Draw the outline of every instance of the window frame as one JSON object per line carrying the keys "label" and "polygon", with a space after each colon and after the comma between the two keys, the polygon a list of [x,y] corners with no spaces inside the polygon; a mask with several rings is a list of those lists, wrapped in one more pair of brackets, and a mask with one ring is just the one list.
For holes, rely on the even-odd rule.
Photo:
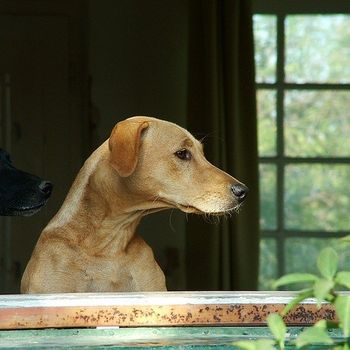
{"label": "window frame", "polygon": [[331,14],[350,14],[350,2],[346,0],[319,0],[316,5],[314,1],[292,0],[253,0],[253,15],[276,15],[276,48],[277,56],[275,76],[275,83],[255,83],[257,91],[262,90],[271,90],[276,92],[276,156],[259,156],[259,165],[274,165],[276,169],[276,229],[266,229],[260,228],[260,235],[261,239],[272,239],[276,242],[277,277],[286,273],[286,268],[285,243],[288,238],[336,238],[345,236],[350,234],[350,229],[345,231],[336,230],[332,231],[310,230],[291,230],[285,227],[284,207],[285,185],[285,172],[286,166],[293,164],[312,164],[331,165],[345,164],[350,166],[350,157],[292,157],[285,155],[284,124],[285,109],[284,106],[284,96],[286,91],[291,90],[345,90],[350,91],[350,83],[291,83],[285,82],[285,20],[288,15],[303,14],[307,15],[322,14],[326,15]]}

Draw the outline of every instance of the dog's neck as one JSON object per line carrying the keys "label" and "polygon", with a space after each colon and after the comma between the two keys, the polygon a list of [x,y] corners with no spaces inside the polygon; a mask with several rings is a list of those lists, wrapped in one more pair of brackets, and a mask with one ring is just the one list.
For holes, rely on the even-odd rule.
{"label": "dog's neck", "polygon": [[[130,198],[130,194],[126,193],[123,181],[110,166],[108,158],[109,154],[108,146],[105,142],[101,147],[97,149],[84,165],[78,175],[67,197],[60,210],[45,229],[48,234],[53,229],[62,228],[62,235],[67,239],[74,240],[83,248],[84,246],[96,254],[107,255],[114,255],[119,251],[125,251],[134,234],[137,227],[146,209],[139,205],[137,198]],[[76,225],[80,229],[75,229]]]}

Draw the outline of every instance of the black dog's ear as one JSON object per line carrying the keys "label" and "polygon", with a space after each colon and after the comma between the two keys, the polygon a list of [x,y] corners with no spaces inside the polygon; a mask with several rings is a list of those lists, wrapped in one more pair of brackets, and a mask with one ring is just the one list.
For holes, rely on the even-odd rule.
{"label": "black dog's ear", "polygon": [[137,120],[139,121],[131,120],[124,120],[116,125],[112,131],[109,141],[109,148],[111,153],[110,160],[111,165],[115,168],[119,175],[123,177],[128,177],[133,173],[137,165],[141,143],[141,137],[142,131],[146,129],[149,125],[148,121]]}

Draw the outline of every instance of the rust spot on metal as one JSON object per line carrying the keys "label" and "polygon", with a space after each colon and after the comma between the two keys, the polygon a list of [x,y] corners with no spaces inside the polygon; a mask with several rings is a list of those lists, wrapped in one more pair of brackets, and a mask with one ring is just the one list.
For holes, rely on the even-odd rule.
{"label": "rust spot on metal", "polygon": [[[195,304],[185,304],[183,305],[144,305],[130,306],[120,305],[116,306],[78,307],[40,307],[12,308],[0,309],[0,329],[23,328],[41,328],[80,327],[113,326],[174,326],[197,325],[265,325],[267,316],[271,313],[282,311],[285,305],[281,304],[221,304],[217,305]],[[315,304],[301,304],[294,309],[284,318],[288,325],[307,325],[322,319],[335,320],[335,312],[332,306],[327,304],[318,309]]]}
{"label": "rust spot on metal", "polygon": [[213,316],[214,321],[216,321],[216,323],[221,321],[221,318],[220,318],[216,315]]}

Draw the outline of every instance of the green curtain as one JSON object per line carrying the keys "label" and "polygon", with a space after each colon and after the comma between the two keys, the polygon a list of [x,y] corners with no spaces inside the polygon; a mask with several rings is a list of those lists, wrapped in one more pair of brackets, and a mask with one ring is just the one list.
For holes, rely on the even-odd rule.
{"label": "green curtain", "polygon": [[219,223],[209,223],[201,217],[189,216],[187,225],[186,245],[187,286],[189,290],[253,290],[257,289],[259,245],[259,198],[256,107],[254,77],[254,58],[251,5],[248,0],[190,0],[189,31],[188,104],[188,129],[198,138],[205,136],[205,152],[208,159],[214,164],[223,169],[247,185],[251,190],[239,214],[229,218],[222,218]]}

